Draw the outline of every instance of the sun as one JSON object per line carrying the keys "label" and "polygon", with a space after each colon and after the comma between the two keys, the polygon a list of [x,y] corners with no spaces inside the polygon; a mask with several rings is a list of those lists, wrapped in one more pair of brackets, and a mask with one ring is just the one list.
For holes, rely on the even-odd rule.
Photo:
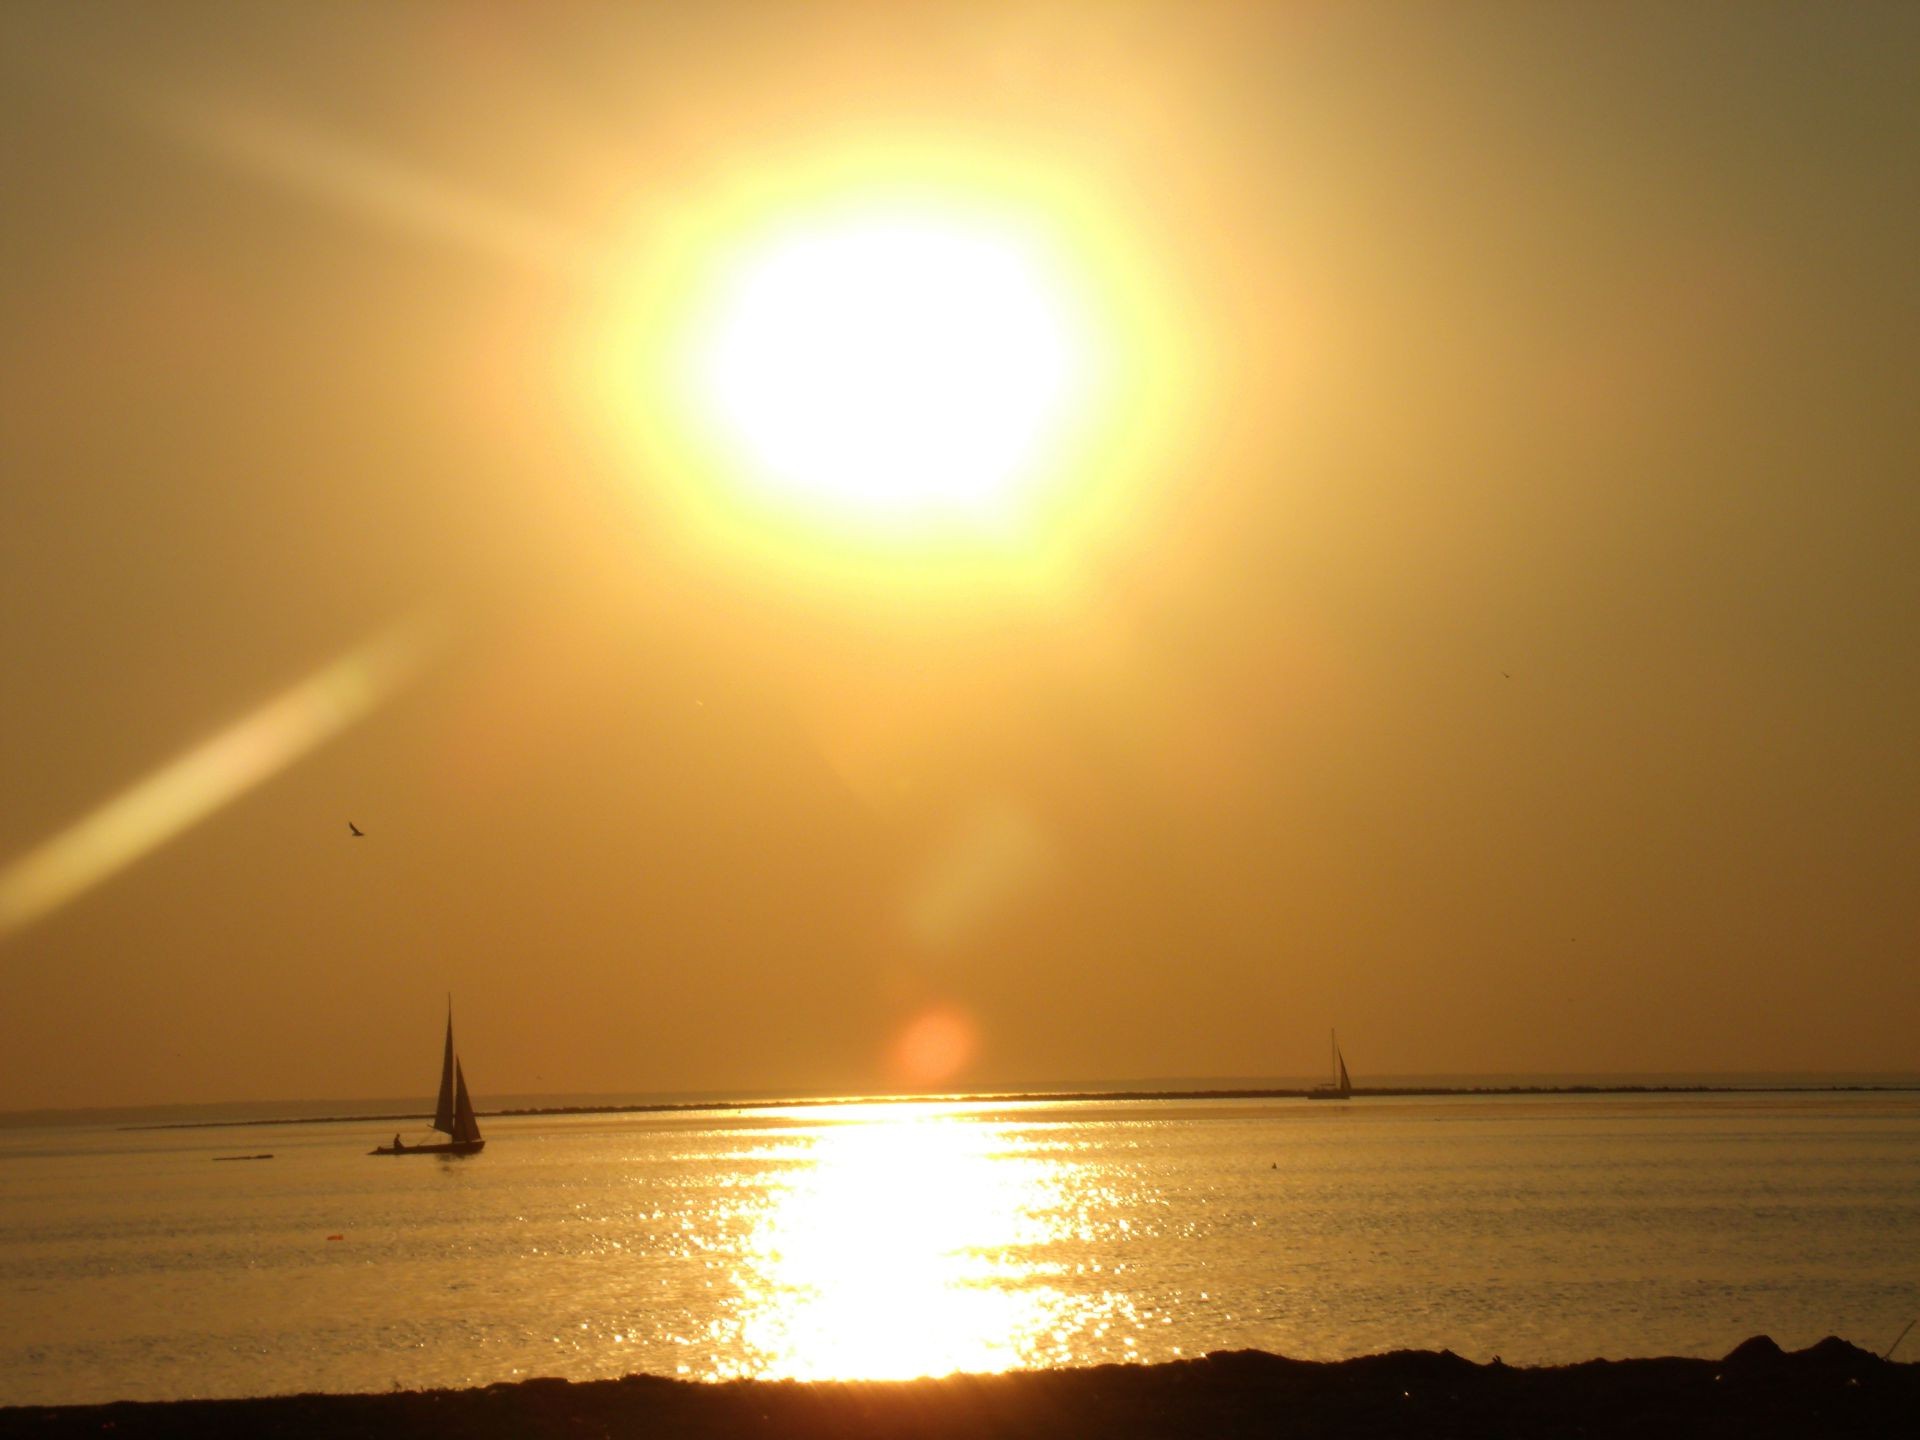
{"label": "sun", "polygon": [[1060,593],[1077,585],[1112,547],[1152,533],[1151,511],[1184,437],[1195,433],[1192,398],[1204,392],[1188,309],[1138,214],[1088,172],[1047,155],[905,140],[798,148],[735,167],[649,203],[611,246],[606,290],[585,287],[579,394],[662,536],[746,582],[865,598],[885,594],[936,607]]}
{"label": "sun", "polygon": [[708,440],[745,482],[773,502],[855,529],[895,535],[1014,525],[1035,488],[1044,486],[1090,397],[1097,368],[1087,318],[1076,312],[1073,283],[1041,241],[1010,223],[933,206],[879,204],[844,208],[771,229],[725,263],[694,327],[684,373],[691,411]]}

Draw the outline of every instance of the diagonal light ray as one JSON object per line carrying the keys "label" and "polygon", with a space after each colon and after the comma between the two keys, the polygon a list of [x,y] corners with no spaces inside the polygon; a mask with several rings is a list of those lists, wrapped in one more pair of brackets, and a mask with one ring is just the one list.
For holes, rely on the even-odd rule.
{"label": "diagonal light ray", "polygon": [[208,739],[165,764],[46,841],[0,868],[0,941],[57,910],[284,769],[377,709],[414,675],[439,638],[439,625],[418,613],[383,630]]}
{"label": "diagonal light ray", "polygon": [[588,262],[587,248],[565,228],[467,190],[436,175],[413,168],[338,136],[265,111],[173,100],[153,107],[162,124],[185,142],[225,162],[345,210],[422,237],[457,244],[511,262],[559,272],[579,268]]}

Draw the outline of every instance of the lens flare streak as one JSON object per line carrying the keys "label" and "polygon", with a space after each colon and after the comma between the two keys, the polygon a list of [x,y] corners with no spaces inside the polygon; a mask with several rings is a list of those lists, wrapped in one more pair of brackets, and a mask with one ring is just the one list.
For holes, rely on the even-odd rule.
{"label": "lens flare streak", "polygon": [[417,671],[436,628],[419,616],[399,623],[337,659],[230,726],[156,770],[65,829],[0,869],[0,940],[59,909],[282,770],[375,710]]}

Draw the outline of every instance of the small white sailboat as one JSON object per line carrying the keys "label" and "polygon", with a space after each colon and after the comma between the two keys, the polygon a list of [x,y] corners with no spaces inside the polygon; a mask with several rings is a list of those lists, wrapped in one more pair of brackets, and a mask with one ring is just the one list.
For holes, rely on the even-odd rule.
{"label": "small white sailboat", "polygon": [[1351,1098],[1353,1091],[1349,1075],[1337,1043],[1337,1035],[1330,1030],[1330,1037],[1333,1080],[1329,1083],[1318,1085],[1309,1090],[1306,1098],[1313,1100],[1345,1100]]}
{"label": "small white sailboat", "polygon": [[378,1147],[370,1153],[377,1155],[402,1155],[431,1154],[466,1155],[478,1153],[484,1145],[455,1048],[449,1003],[442,1075],[432,1128],[451,1137],[448,1142],[406,1146],[397,1134],[392,1145]]}

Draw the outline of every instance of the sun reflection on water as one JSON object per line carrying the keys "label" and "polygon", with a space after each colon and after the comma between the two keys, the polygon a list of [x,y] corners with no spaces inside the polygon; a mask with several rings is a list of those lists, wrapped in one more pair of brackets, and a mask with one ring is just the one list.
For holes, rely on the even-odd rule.
{"label": "sun reflection on water", "polygon": [[944,1114],[935,1106],[823,1127],[814,1137],[805,1161],[775,1193],[747,1238],[742,1258],[738,1373],[792,1379],[882,1379],[1003,1370],[1032,1363],[1064,1340],[1070,1303],[1047,1279],[1049,1268],[1035,1259],[1067,1215],[1068,1163],[1034,1153],[1004,1126]]}

